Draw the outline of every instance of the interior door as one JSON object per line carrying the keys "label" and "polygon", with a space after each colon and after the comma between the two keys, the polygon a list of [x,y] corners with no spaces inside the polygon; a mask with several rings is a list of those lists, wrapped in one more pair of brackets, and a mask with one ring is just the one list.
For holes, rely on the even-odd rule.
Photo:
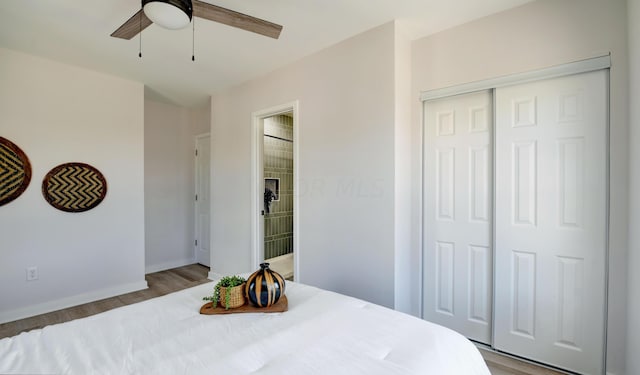
{"label": "interior door", "polygon": [[495,284],[495,317],[494,346],[498,349],[584,374],[601,374],[603,370],[604,345],[607,200],[607,72],[603,70],[502,88],[495,90],[496,133]]}
{"label": "interior door", "polygon": [[425,102],[425,142],[424,201],[425,205],[424,232],[424,318],[453,329],[474,340],[487,344],[491,344],[492,298],[492,139],[492,99],[490,90]]}
{"label": "interior door", "polygon": [[195,242],[196,262],[210,267],[210,166],[210,135],[196,136],[196,192],[195,209],[196,215],[195,222]]}

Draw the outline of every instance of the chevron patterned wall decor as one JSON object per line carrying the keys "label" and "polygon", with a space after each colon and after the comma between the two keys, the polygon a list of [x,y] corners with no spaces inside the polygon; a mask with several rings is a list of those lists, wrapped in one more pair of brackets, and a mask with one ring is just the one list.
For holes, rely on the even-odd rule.
{"label": "chevron patterned wall decor", "polygon": [[7,139],[0,137],[0,206],[7,204],[21,195],[26,189],[31,179],[31,166],[29,160],[23,151],[17,146]]}
{"label": "chevron patterned wall decor", "polygon": [[101,172],[95,168],[87,164],[74,162],[60,165],[52,169],[43,180],[42,191],[45,198],[52,206],[60,210],[68,212],[81,212],[89,210],[100,204],[106,195],[107,189],[107,183]]}

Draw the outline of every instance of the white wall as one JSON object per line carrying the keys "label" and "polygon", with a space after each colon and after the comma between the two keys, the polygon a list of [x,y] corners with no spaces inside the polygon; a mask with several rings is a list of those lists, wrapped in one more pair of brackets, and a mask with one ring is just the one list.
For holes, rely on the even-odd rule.
{"label": "white wall", "polygon": [[194,200],[195,182],[194,157],[195,135],[209,132],[209,122],[210,111],[209,106],[201,109],[192,109],[151,100],[145,100],[145,237],[146,248],[145,255],[145,273],[155,272],[194,263],[195,259],[194,246]]}
{"label": "white wall", "polygon": [[298,192],[300,229],[298,234],[301,248],[296,249],[300,268],[299,281],[361,298],[387,306],[394,306],[394,153],[395,111],[394,55],[395,27],[392,23],[371,30],[305,58],[287,67],[213,97],[212,102],[212,172],[215,177],[212,183],[212,272],[226,274],[251,271],[251,219],[256,213],[251,213],[251,129],[253,112],[299,100],[299,124],[294,124],[299,132],[299,168],[300,188]]}
{"label": "white wall", "polygon": [[195,136],[209,132],[210,122],[210,107],[195,109],[187,108],[151,100],[145,100],[145,242],[146,246],[145,257],[145,272],[149,273],[195,263],[194,243],[195,209],[194,203],[195,181],[194,155]]}
{"label": "white wall", "polygon": [[[627,86],[626,5],[624,0],[601,1],[597,0],[540,0],[417,40],[413,45],[413,93],[496,77],[509,74],[528,71],[611,53],[611,200],[609,285],[608,372],[622,374],[624,366],[627,286],[627,225],[628,121]],[[419,264],[420,223],[421,135],[421,105],[414,100],[413,118],[414,130],[413,164],[414,178],[413,245],[415,264]],[[418,278],[411,285],[419,285]]]}
{"label": "white wall", "polygon": [[419,315],[419,311],[415,307],[412,300],[416,297],[411,293],[414,289],[412,285],[411,242],[411,193],[412,189],[411,182],[411,139],[412,133],[411,118],[412,100],[416,99],[411,93],[411,41],[403,27],[396,23],[394,61],[395,87],[394,93],[395,101],[395,129],[394,133],[395,141],[395,233],[395,298],[394,309],[415,315]]}
{"label": "white wall", "polygon": [[211,123],[211,101],[209,100],[204,107],[200,108],[195,108],[190,110],[190,126],[193,136],[208,133],[210,133]]}
{"label": "white wall", "polygon": [[630,217],[629,222],[629,248],[628,271],[629,279],[628,283],[629,293],[628,303],[627,344],[626,374],[640,374],[640,314],[640,264],[640,220],[640,173],[640,129],[640,73],[640,0],[627,0],[629,57],[630,75],[629,74],[630,132],[629,140],[630,154],[629,177],[630,181],[629,194]]}
{"label": "white wall", "polygon": [[[0,134],[18,145],[28,156],[32,165],[32,180],[24,195],[0,208],[0,323],[90,301],[145,288],[144,272],[143,89],[142,84],[0,48]],[[81,213],[69,213],[57,210],[47,203],[41,193],[42,180],[48,171],[59,164],[74,161],[88,163],[101,171],[107,180],[108,192],[101,204],[92,210]],[[25,267],[38,266],[39,280],[26,282]]]}

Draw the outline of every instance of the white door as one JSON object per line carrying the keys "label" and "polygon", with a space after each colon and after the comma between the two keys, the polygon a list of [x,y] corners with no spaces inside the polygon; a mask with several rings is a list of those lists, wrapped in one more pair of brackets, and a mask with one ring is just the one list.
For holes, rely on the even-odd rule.
{"label": "white door", "polygon": [[196,136],[196,190],[195,211],[196,215],[195,220],[195,242],[196,262],[210,267],[210,170],[210,135]]}
{"label": "white door", "polygon": [[474,340],[491,344],[492,296],[492,148],[492,102],[490,90],[425,102],[425,127],[424,200],[425,204],[424,233],[424,318],[453,329]]}
{"label": "white door", "polygon": [[601,374],[603,370],[607,201],[607,74],[604,70],[497,89],[495,93],[496,133],[495,284],[495,317],[494,346],[500,350],[584,374]]}

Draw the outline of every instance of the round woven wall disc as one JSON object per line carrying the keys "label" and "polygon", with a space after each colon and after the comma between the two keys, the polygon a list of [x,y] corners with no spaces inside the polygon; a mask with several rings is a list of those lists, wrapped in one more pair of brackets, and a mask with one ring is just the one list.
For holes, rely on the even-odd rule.
{"label": "round woven wall disc", "polygon": [[0,137],[0,206],[7,204],[21,195],[25,191],[29,184],[31,179],[31,165],[27,156],[20,148],[7,139]]}
{"label": "round woven wall disc", "polygon": [[101,172],[95,168],[87,164],[81,163],[67,163],[54,167],[45,177],[42,184],[42,191],[45,198],[52,206],[60,210],[68,212],[81,212],[89,210],[100,204],[106,195],[107,189],[107,183]]}

